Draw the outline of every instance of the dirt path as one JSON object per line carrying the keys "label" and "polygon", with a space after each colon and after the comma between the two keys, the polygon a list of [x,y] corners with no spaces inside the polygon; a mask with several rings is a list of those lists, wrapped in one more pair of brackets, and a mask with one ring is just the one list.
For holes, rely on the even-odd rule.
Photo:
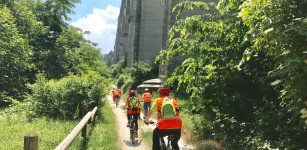
{"label": "dirt path", "polygon": [[[151,148],[151,146],[147,145],[142,138],[140,133],[142,133],[139,131],[139,139],[138,137],[137,142],[134,146],[131,142],[129,138],[130,137],[129,128],[126,127],[127,121],[126,111],[123,108],[122,110],[122,106],[124,106],[124,103],[121,101],[120,107],[116,108],[114,104],[113,103],[112,97],[109,95],[107,97],[108,101],[112,108],[114,115],[115,113],[117,125],[116,123],[116,125],[118,130],[118,134],[120,145],[121,150],[150,150]],[[194,150],[193,146],[187,145],[181,138],[179,142],[180,150]],[[143,124],[139,124],[139,130],[150,130],[151,132],[154,128],[154,126],[150,125],[147,126]],[[142,118],[142,113],[141,116]]]}
{"label": "dirt path", "polygon": [[119,107],[117,109],[113,103],[112,97],[109,94],[107,97],[108,101],[112,108],[114,115],[115,113],[117,125],[116,123],[116,125],[118,130],[118,134],[120,145],[121,150],[148,150],[150,149],[148,145],[142,140],[140,133],[139,134],[139,138],[137,139],[137,143],[134,145],[131,143],[129,129],[130,128],[126,127],[127,122],[127,118],[126,113],[121,107],[125,104],[121,103]]}

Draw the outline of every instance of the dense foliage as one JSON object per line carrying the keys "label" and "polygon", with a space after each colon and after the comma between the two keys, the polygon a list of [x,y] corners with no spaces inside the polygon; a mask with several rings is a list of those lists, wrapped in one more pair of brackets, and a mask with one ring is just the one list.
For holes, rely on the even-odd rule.
{"label": "dense foliage", "polygon": [[43,115],[51,117],[66,118],[73,118],[78,106],[81,100],[86,100],[90,107],[97,105],[105,93],[104,88],[107,84],[106,80],[110,76],[110,72],[102,60],[102,56],[94,44],[89,41],[85,40],[80,30],[67,24],[68,17],[72,12],[73,7],[78,0],[35,0],[12,1],[10,0],[0,0],[0,100],[0,107],[7,106],[16,100],[22,101],[27,98],[33,102],[33,108],[38,115]]}
{"label": "dense foliage", "polygon": [[63,119],[71,118],[75,118],[79,117],[79,114],[82,103],[88,104],[88,109],[90,110],[97,106],[102,102],[102,98],[106,95],[107,91],[106,86],[106,80],[96,72],[91,72],[88,74],[80,76],[72,75],[65,77],[59,80],[45,80],[43,77],[39,77],[38,81],[33,85],[31,87],[33,93],[29,96],[29,100],[33,103],[33,109],[35,112],[35,114],[46,116],[53,118],[65,118]]}
{"label": "dense foliage", "polygon": [[139,85],[144,81],[154,78],[158,77],[159,70],[158,69],[158,64],[150,64],[142,61],[134,64],[133,65],[132,67],[126,68],[125,62],[123,59],[116,64],[115,63],[112,67],[112,74],[115,79],[117,79],[116,83],[118,87],[123,89],[125,91],[131,89],[136,89],[138,85]]}
{"label": "dense foliage", "polygon": [[104,62],[105,62],[108,67],[111,67],[113,63],[114,52],[112,51],[111,51],[107,54],[103,55],[103,58],[102,58]]}
{"label": "dense foliage", "polygon": [[18,32],[18,28],[15,23],[15,19],[12,15],[10,10],[6,7],[0,8],[0,85],[1,83],[0,92],[1,97],[7,97],[4,95],[11,96],[15,96],[17,97],[25,91],[25,87],[24,87],[28,80],[26,73],[32,68],[31,64],[29,63],[31,59],[32,53],[33,53],[30,47],[26,38],[22,36],[22,34]]}
{"label": "dense foliage", "polygon": [[307,38],[307,1],[295,0],[252,0],[248,1],[238,0],[221,0],[218,4],[201,2],[190,2],[186,1],[178,4],[174,9],[180,15],[183,9],[191,9],[198,7],[204,10],[204,14],[191,16],[177,21],[170,31],[170,45],[169,49],[160,53],[158,59],[166,63],[175,58],[184,58],[183,62],[178,65],[168,78],[168,84],[178,88],[183,87],[190,96],[190,100],[187,104],[190,113],[203,116],[203,120],[195,120],[195,128],[202,138],[213,138],[223,143],[225,148],[234,149],[262,149],[279,148],[298,149],[306,148],[307,130],[306,114],[307,98],[306,92],[307,88],[306,42]]}

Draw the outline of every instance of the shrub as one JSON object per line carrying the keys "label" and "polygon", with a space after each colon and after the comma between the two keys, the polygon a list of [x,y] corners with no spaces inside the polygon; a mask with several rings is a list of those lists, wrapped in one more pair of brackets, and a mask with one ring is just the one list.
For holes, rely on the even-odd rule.
{"label": "shrub", "polygon": [[71,75],[63,78],[59,80],[46,80],[43,76],[38,76],[38,81],[34,84],[29,87],[32,89],[32,94],[28,96],[28,99],[33,102],[33,110],[37,116],[38,115],[47,116],[53,118],[72,119],[78,117],[79,106],[84,100],[87,104],[89,110],[98,105],[101,101],[103,97],[106,93],[106,79],[102,77],[96,72],[88,72],[90,73],[81,76]]}
{"label": "shrub", "polygon": [[144,62],[140,62],[133,64],[134,65],[130,68],[128,68],[122,69],[125,67],[123,66],[124,62],[122,61],[120,61],[120,62],[112,66],[113,75],[118,79],[117,84],[117,86],[123,89],[124,90],[129,90],[130,88],[135,89],[136,89],[138,85],[139,85],[144,81],[157,77],[158,77],[159,70],[158,69],[158,64],[151,64]]}

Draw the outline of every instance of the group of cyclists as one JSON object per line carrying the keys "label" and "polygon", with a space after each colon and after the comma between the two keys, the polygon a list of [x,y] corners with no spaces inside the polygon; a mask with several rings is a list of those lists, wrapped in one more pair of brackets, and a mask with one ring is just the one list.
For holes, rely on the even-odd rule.
{"label": "group of cyclists", "polygon": [[[172,137],[171,147],[175,150],[179,150],[178,142],[181,136],[182,120],[180,119],[180,115],[178,103],[175,98],[170,97],[170,89],[167,87],[161,87],[158,89],[159,97],[152,101],[152,95],[148,88],[145,88],[141,98],[138,97],[136,90],[129,90],[129,95],[126,101],[124,108],[127,109],[127,121],[128,119],[127,127],[130,127],[130,122],[134,119],[141,119],[140,113],[142,108],[143,108],[144,119],[144,123],[147,125],[152,122],[150,119],[153,114],[157,112],[157,125],[153,132],[152,143],[153,141],[152,150],[160,150],[161,148],[159,139],[160,139],[166,136]],[[119,99],[120,99],[121,93],[120,89],[113,89],[112,92],[114,102]],[[138,136],[138,124],[135,120],[136,136]],[[143,103],[143,106],[140,104]]]}

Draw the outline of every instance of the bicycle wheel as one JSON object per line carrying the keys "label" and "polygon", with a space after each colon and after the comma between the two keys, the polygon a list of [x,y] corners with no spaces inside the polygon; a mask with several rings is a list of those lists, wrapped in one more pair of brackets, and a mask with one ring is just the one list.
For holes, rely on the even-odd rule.
{"label": "bicycle wheel", "polygon": [[132,144],[135,144],[135,123],[133,117],[130,122],[130,136]]}
{"label": "bicycle wheel", "polygon": [[174,149],[172,147],[172,143],[174,139],[174,137],[172,136],[168,136],[167,139],[167,146],[166,147],[170,150]]}
{"label": "bicycle wheel", "polygon": [[164,140],[163,137],[160,137],[159,139],[159,143],[161,150],[167,150],[167,148]]}
{"label": "bicycle wheel", "polygon": [[117,108],[119,104],[119,98],[117,97],[115,101],[116,105]]}

